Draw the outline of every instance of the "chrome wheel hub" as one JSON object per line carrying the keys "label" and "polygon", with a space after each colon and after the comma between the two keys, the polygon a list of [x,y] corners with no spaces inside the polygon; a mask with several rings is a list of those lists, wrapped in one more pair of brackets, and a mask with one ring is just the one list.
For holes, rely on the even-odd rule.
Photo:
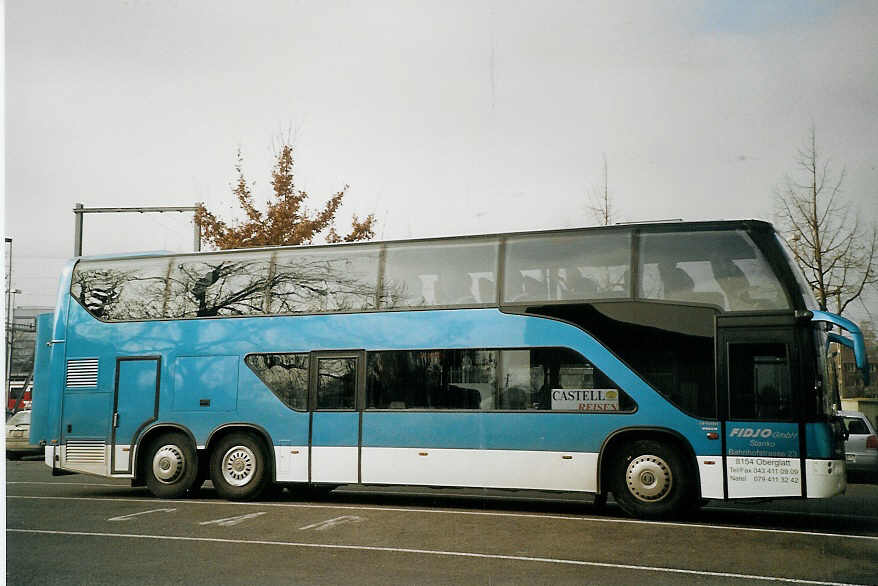
{"label": "chrome wheel hub", "polygon": [[637,499],[644,502],[658,502],[667,496],[671,489],[673,480],[670,468],[662,458],[652,455],[641,455],[631,461],[626,469],[626,482],[629,492]]}
{"label": "chrome wheel hub", "polygon": [[245,446],[239,445],[231,448],[225,453],[221,461],[222,475],[224,480],[229,484],[233,486],[244,486],[252,480],[256,471],[256,460],[255,455],[252,450]]}
{"label": "chrome wheel hub", "polygon": [[182,475],[185,469],[185,457],[180,447],[172,444],[161,446],[155,454],[152,463],[152,471],[155,478],[165,484],[171,484],[177,481]]}

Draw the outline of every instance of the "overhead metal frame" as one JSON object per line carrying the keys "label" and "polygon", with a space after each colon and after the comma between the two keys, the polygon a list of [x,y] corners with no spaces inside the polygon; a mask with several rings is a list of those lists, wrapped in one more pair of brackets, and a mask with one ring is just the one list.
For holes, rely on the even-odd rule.
{"label": "overhead metal frame", "polygon": [[[203,205],[200,201],[193,206],[149,207],[101,207],[87,208],[81,203],[76,203],[73,211],[75,215],[74,256],[82,256],[83,216],[88,213],[136,213],[195,212]],[[201,228],[197,220],[194,224],[193,245],[195,251],[201,251]]]}

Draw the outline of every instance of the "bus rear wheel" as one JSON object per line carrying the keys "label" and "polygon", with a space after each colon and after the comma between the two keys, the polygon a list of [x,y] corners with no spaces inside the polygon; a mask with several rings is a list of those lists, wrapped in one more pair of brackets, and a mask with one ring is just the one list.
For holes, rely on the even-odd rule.
{"label": "bus rear wheel", "polygon": [[197,475],[197,456],[195,450],[187,436],[180,432],[164,433],[150,443],[144,465],[146,483],[151,493],[160,498],[179,498],[185,496],[194,483]]}
{"label": "bus rear wheel", "polygon": [[690,507],[694,498],[691,479],[687,473],[687,466],[678,451],[663,443],[653,440],[638,440],[622,448],[613,476],[613,494],[616,501],[625,512],[632,516],[644,518],[668,518],[677,516]]}
{"label": "bus rear wheel", "polygon": [[268,474],[268,461],[261,441],[246,433],[237,432],[221,438],[211,452],[210,465],[210,476],[219,496],[231,500],[253,500],[260,496],[270,480]]}

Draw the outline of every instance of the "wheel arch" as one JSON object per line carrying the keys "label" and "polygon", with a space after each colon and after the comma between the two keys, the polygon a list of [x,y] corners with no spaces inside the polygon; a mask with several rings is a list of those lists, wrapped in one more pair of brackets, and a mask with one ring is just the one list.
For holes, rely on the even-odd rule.
{"label": "wheel arch", "polygon": [[231,422],[219,426],[210,432],[205,443],[205,453],[210,454],[212,447],[222,438],[230,434],[238,432],[244,432],[249,433],[255,436],[262,442],[265,449],[265,455],[269,466],[270,478],[273,482],[276,478],[276,471],[274,445],[269,432],[263,427],[256,424],[244,422]]}
{"label": "wheel arch", "polygon": [[166,432],[171,431],[182,432],[188,437],[197,455],[198,447],[194,434],[186,426],[176,423],[164,422],[166,423],[156,423],[144,429],[136,441],[133,466],[134,476],[135,483],[143,483],[143,471],[142,462],[143,448],[147,446],[155,438]]}
{"label": "wheel arch", "polygon": [[684,460],[688,465],[698,497],[701,498],[701,484],[700,473],[695,452],[690,442],[680,433],[667,428],[649,426],[626,427],[615,431],[606,437],[601,447],[598,459],[597,470],[597,485],[599,494],[606,494],[612,489],[609,485],[611,475],[610,471],[614,461],[614,454],[625,445],[635,441],[649,439],[669,444],[679,451]]}

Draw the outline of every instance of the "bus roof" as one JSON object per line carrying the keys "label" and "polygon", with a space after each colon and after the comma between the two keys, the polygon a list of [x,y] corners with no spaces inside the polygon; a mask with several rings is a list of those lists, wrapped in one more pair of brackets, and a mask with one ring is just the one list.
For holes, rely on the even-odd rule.
{"label": "bus roof", "polygon": [[621,223],[609,226],[600,226],[479,234],[427,237],[409,239],[373,240],[350,242],[298,245],[279,245],[247,248],[227,249],[215,251],[183,252],[161,251],[118,253],[77,257],[78,260],[108,260],[138,258],[180,257],[244,252],[254,253],[290,249],[321,249],[325,248],[377,246],[387,244],[442,242],[458,240],[471,240],[578,233],[617,232],[656,232],[671,233],[675,232],[741,229],[760,231],[774,231],[772,224],[762,220],[744,219],[742,220],[672,221],[659,221],[640,223]]}

